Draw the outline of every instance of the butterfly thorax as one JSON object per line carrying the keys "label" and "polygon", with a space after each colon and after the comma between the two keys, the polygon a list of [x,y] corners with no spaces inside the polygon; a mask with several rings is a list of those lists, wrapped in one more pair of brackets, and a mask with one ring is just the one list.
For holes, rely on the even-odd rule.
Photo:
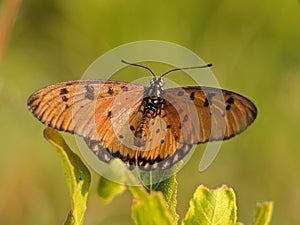
{"label": "butterfly thorax", "polygon": [[149,124],[152,118],[154,118],[161,112],[161,108],[162,108],[164,104],[164,100],[163,97],[165,92],[163,88],[164,84],[164,80],[160,77],[156,77],[152,79],[151,78],[150,85],[146,88],[143,103],[141,107],[141,108],[143,115],[140,123],[137,130],[136,129],[135,136],[137,138],[134,143],[138,146],[144,146],[148,138],[149,134]]}
{"label": "butterfly thorax", "polygon": [[145,97],[153,97],[154,99],[157,98],[162,98],[165,92],[163,87],[164,85],[164,80],[160,77],[154,77],[154,78],[150,80],[150,84],[146,89],[145,93]]}

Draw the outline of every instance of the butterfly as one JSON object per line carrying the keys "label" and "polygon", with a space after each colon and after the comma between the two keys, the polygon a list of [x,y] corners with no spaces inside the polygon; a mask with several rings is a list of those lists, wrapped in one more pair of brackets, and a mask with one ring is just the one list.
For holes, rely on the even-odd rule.
{"label": "butterfly", "polygon": [[108,163],[115,158],[119,158],[130,167],[138,167],[144,169],[153,169],[157,168],[168,169],[186,156],[195,144],[228,139],[244,131],[255,119],[257,115],[257,110],[254,104],[248,99],[234,92],[211,87],[199,86],[192,86],[164,89],[164,81],[163,76],[174,71],[188,69],[207,67],[212,65],[172,69],[160,76],[156,76],[148,67],[138,64],[121,61],[130,65],[142,67],[150,71],[153,76],[148,87],[128,82],[108,80],[78,80],[54,84],[38,90],[29,97],[27,104],[29,109],[37,119],[49,127],[81,136],[92,151],[100,160]]}

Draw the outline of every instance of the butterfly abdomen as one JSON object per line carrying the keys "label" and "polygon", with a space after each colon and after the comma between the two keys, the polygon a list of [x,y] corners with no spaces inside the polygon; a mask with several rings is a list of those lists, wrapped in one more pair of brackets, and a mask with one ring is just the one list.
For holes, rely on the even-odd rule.
{"label": "butterfly abdomen", "polygon": [[145,97],[143,101],[143,105],[144,107],[142,119],[137,128],[135,134],[136,139],[135,140],[135,145],[139,146],[143,146],[147,143],[146,142],[149,137],[149,127],[151,119],[154,118],[160,113],[162,105],[164,100],[160,97]]}

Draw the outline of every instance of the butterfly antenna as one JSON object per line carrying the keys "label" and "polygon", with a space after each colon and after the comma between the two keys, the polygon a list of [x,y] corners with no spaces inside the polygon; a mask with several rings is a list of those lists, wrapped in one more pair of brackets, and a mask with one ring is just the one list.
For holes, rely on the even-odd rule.
{"label": "butterfly antenna", "polygon": [[151,72],[151,74],[155,77],[156,77],[155,73],[149,68],[145,66],[133,63],[128,62],[124,60],[121,60],[121,62],[129,65],[140,67],[146,69]]}
{"label": "butterfly antenna", "polygon": [[198,66],[188,67],[178,68],[172,69],[166,72],[159,77],[162,77],[172,72],[181,70],[194,69],[203,68],[207,68],[212,66],[212,64],[208,64],[206,65]]}

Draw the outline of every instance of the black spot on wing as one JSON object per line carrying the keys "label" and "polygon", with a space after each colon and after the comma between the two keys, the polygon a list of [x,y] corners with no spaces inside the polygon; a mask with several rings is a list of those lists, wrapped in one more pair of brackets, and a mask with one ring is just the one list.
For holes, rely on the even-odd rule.
{"label": "black spot on wing", "polygon": [[62,95],[70,93],[69,92],[66,88],[62,88],[60,91],[61,96]]}
{"label": "black spot on wing", "polygon": [[68,100],[68,98],[67,97],[63,95],[62,97],[61,95],[62,101],[67,102]]}
{"label": "black spot on wing", "polygon": [[188,117],[189,116],[185,115],[182,122],[186,122],[188,119]]}
{"label": "black spot on wing", "polygon": [[128,87],[126,86],[122,86],[121,89],[122,87],[122,91],[127,92],[128,91]]}
{"label": "black spot on wing", "polygon": [[231,97],[227,99],[226,102],[227,103],[231,105],[232,104],[234,104],[234,99]]}
{"label": "black spot on wing", "polygon": [[109,87],[107,93],[111,95],[114,93],[113,87]]}
{"label": "black spot on wing", "polygon": [[204,104],[202,105],[205,107],[209,106],[209,103],[206,97]]}
{"label": "black spot on wing", "polygon": [[90,100],[94,100],[94,87],[92,86],[87,85],[85,86],[84,86],[86,90],[85,97]]}
{"label": "black spot on wing", "polygon": [[190,99],[193,100],[195,99],[195,92],[192,92],[190,95]]}
{"label": "black spot on wing", "polygon": [[107,116],[108,118],[112,118],[113,117],[112,112],[112,111],[108,111]]}
{"label": "black spot on wing", "polygon": [[182,91],[178,91],[177,95],[179,96],[183,96],[184,95],[184,91],[180,90]]}
{"label": "black spot on wing", "polygon": [[212,99],[215,95],[215,93],[208,93],[206,96],[205,102],[204,102],[203,106],[205,107],[209,106],[212,102]]}

